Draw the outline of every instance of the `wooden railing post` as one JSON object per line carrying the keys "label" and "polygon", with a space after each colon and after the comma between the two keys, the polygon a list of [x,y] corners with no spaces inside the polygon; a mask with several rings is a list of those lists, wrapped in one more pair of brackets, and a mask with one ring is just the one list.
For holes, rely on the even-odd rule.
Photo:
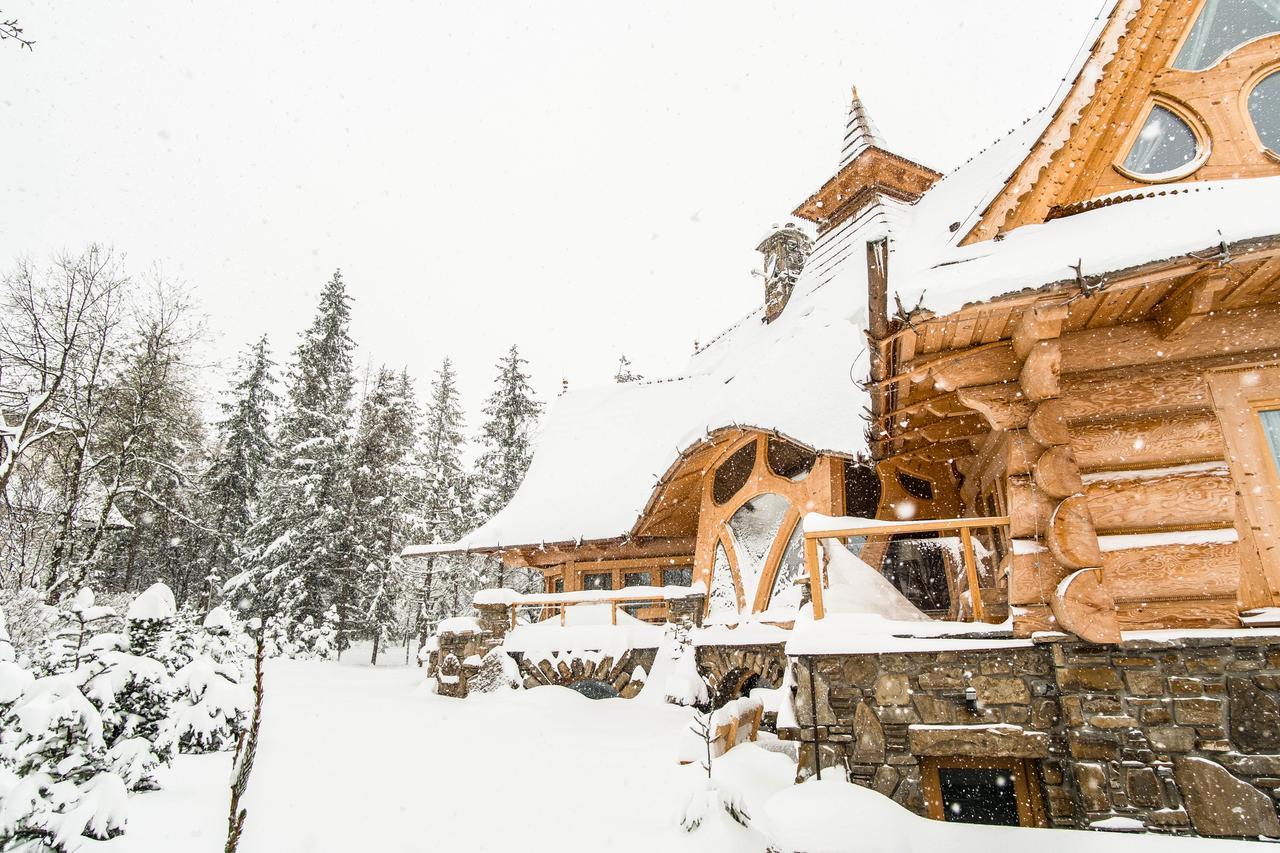
{"label": "wooden railing post", "polygon": [[804,541],[804,550],[806,567],[809,575],[809,582],[813,611],[813,615],[815,620],[824,618],[824,611],[821,569],[818,558],[818,544],[816,539],[806,537]]}
{"label": "wooden railing post", "polygon": [[563,627],[566,623],[566,618],[567,604],[562,602],[559,607],[560,613],[560,625]]}
{"label": "wooden railing post", "polygon": [[986,622],[985,606],[982,599],[975,559],[971,530],[966,526],[959,529],[962,545],[963,557],[965,569],[968,581],[974,621]]}
{"label": "wooden railing post", "polygon": [[617,615],[618,603],[616,599],[611,601],[611,623],[616,626],[617,624]]}
{"label": "wooden railing post", "polygon": [[510,627],[513,631],[517,626],[517,605],[513,603],[510,607]]}

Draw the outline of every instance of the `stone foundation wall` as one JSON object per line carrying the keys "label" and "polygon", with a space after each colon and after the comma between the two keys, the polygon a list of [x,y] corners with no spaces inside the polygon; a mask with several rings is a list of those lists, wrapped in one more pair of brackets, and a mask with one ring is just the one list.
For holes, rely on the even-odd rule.
{"label": "stone foundation wall", "polygon": [[[699,672],[710,687],[712,708],[718,708],[744,694],[743,688],[754,677],[754,687],[771,689],[781,687],[788,662],[781,643],[769,645],[699,645],[695,651],[695,658]],[[776,712],[765,713],[763,721],[764,729],[772,731],[776,726]]]}
{"label": "stone foundation wall", "polygon": [[927,814],[921,782],[922,759],[929,756],[987,758],[999,756],[1033,759],[1039,778],[1033,780],[1051,826],[1084,828],[1104,818],[1127,817],[1153,831],[1220,836],[1280,836],[1275,800],[1280,796],[1280,637],[1244,636],[1132,642],[1101,648],[1065,638],[1029,646],[946,651],[800,657],[791,659],[797,727],[780,733],[800,742],[800,778],[813,774],[814,762],[877,790],[918,813]]}

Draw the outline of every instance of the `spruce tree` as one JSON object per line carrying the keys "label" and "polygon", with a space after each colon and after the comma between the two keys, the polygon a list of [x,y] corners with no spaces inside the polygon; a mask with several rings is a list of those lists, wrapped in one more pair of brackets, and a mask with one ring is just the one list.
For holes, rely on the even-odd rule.
{"label": "spruce tree", "polygon": [[354,344],[349,334],[350,302],[340,271],[335,273],[322,292],[316,316],[295,351],[288,376],[284,410],[279,421],[277,449],[256,520],[248,534],[248,550],[238,563],[244,569],[228,583],[228,589],[248,593],[255,601],[255,610],[265,616],[277,616],[291,636],[309,616],[312,626],[323,623],[338,577],[351,561],[348,447],[353,392],[352,361]]}
{"label": "spruce tree", "polygon": [[210,506],[211,521],[218,535],[213,541],[206,595],[215,592],[242,546],[255,514],[265,478],[272,460],[271,415],[279,400],[273,388],[275,363],[270,359],[268,338],[264,335],[244,353],[228,399],[221,406],[223,418],[217,425],[220,441],[206,476],[206,499]]}
{"label": "spruce tree", "polygon": [[[353,560],[344,585],[353,588],[339,603],[350,607],[353,599],[359,601],[359,618],[373,642],[373,663],[389,627],[395,622],[402,588],[403,570],[399,556],[409,526],[411,482],[416,475],[412,463],[417,430],[418,415],[411,380],[384,367],[379,370],[362,403],[358,429],[352,450],[351,511]],[[344,625],[350,624],[350,614],[339,611]]]}

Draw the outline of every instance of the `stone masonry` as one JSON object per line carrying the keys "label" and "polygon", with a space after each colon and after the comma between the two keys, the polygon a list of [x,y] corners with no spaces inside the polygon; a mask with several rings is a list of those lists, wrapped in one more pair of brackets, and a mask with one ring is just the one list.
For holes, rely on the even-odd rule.
{"label": "stone masonry", "polygon": [[821,765],[877,790],[918,813],[927,814],[921,782],[923,757],[1030,758],[1039,778],[1033,780],[1051,826],[1083,828],[1106,818],[1125,816],[1156,832],[1237,837],[1280,836],[1275,800],[1280,797],[1280,638],[1238,632],[1229,636],[1127,641],[1117,646],[1097,647],[1064,636],[1030,645],[992,641],[989,647],[942,651],[791,657],[797,727],[779,734],[800,741],[800,778],[812,774],[815,748]]}

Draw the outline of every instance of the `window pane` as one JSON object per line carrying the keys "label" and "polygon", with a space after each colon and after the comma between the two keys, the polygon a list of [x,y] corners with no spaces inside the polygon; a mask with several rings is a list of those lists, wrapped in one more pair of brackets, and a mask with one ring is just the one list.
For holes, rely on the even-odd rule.
{"label": "window pane", "polygon": [[762,494],[752,498],[736,511],[728,523],[733,539],[744,600],[749,604],[754,601],[758,585],[769,551],[778,535],[784,517],[791,504],[785,497],[774,494]]}
{"label": "window pane", "polygon": [[803,555],[802,525],[797,523],[792,533],[780,562],[771,593],[769,608],[789,608],[798,609],[801,605],[802,591],[797,581],[808,576]]}
{"label": "window pane", "polygon": [[692,567],[683,567],[685,568],[664,569],[662,573],[663,581],[663,586],[680,586],[687,587],[692,585]]}
{"label": "window pane", "polygon": [[1197,140],[1191,128],[1180,118],[1168,109],[1157,104],[1152,109],[1124,164],[1126,169],[1136,174],[1147,176],[1158,176],[1173,172],[1193,161],[1198,153]]}
{"label": "window pane", "polygon": [[1004,769],[939,767],[939,778],[945,821],[993,825],[1018,826],[1019,820],[1013,770]]}
{"label": "window pane", "polygon": [[1240,45],[1265,35],[1280,32],[1280,0],[1206,0],[1202,11],[1173,64],[1177,69],[1198,71],[1208,68]]}
{"label": "window pane", "polygon": [[605,573],[595,573],[582,575],[582,586],[583,590],[613,590],[613,578],[612,573]]}
{"label": "window pane", "polygon": [[1263,145],[1274,153],[1280,154],[1280,71],[1271,74],[1258,83],[1250,93],[1248,100],[1248,111]]}
{"label": "window pane", "polygon": [[754,468],[756,449],[756,442],[752,441],[736,451],[716,470],[713,480],[713,500],[718,504],[726,503],[746,484]]}
{"label": "window pane", "polygon": [[710,623],[736,623],[738,611],[735,585],[727,555],[722,544],[717,544],[709,597],[707,620]]}
{"label": "window pane", "polygon": [[1274,410],[1261,411],[1259,414],[1265,436],[1270,450],[1278,468],[1280,468],[1280,409]]}
{"label": "window pane", "polygon": [[626,572],[623,577],[623,587],[644,586],[649,586],[651,577],[649,572]]}
{"label": "window pane", "polygon": [[767,439],[766,456],[770,469],[778,476],[796,481],[803,480],[812,469],[816,461],[815,454],[781,438],[771,436]]}

